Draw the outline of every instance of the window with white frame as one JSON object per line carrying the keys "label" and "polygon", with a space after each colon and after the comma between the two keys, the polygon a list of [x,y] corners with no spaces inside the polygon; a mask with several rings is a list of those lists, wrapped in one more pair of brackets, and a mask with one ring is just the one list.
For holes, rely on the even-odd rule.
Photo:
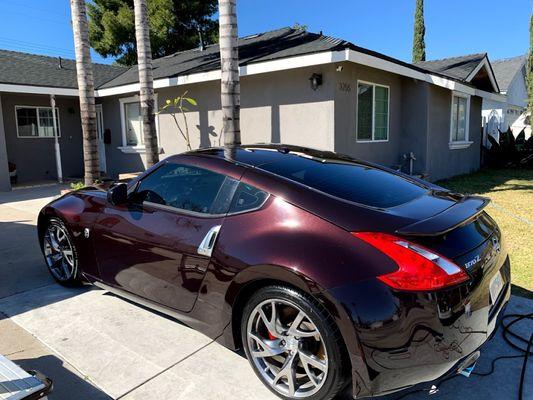
{"label": "window with white frame", "polygon": [[[17,137],[22,138],[54,138],[54,125],[52,108],[50,107],[24,106],[15,106],[17,133]],[[55,115],[57,130],[57,136],[60,136],[58,108],[55,108]]]}
{"label": "window with white frame", "polygon": [[357,86],[357,141],[387,141],[389,134],[389,105],[390,99],[388,86],[381,85],[362,81],[358,81]]}
{"label": "window with white frame", "polygon": [[126,131],[126,143],[123,144],[126,146],[138,146],[144,144],[143,133],[143,128],[141,111],[139,102],[128,102],[123,104],[125,121],[124,120]]}
{"label": "window with white frame", "polygon": [[452,93],[451,116],[450,145],[452,146],[458,143],[462,143],[469,144],[469,120],[470,100],[470,96],[459,93]]}
{"label": "window with white frame", "polygon": [[[122,145],[121,149],[125,152],[142,152],[144,148],[143,123],[140,101],[138,96],[134,96],[132,97],[120,99],[121,113]],[[156,114],[155,123],[156,121],[156,131],[158,131],[158,119]],[[157,105],[157,93],[154,99]]]}

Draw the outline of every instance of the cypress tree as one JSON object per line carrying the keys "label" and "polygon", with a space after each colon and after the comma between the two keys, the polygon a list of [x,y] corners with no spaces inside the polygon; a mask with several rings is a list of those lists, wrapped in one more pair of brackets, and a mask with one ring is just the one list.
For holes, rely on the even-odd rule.
{"label": "cypress tree", "polygon": [[424,12],[424,5],[423,0],[416,0],[415,20],[414,29],[413,46],[412,55],[412,59],[413,63],[426,60],[425,43],[425,35]]}
{"label": "cypress tree", "polygon": [[528,99],[529,111],[531,114],[532,119],[533,117],[533,14],[529,21],[529,53],[527,61],[526,70],[527,94]]}

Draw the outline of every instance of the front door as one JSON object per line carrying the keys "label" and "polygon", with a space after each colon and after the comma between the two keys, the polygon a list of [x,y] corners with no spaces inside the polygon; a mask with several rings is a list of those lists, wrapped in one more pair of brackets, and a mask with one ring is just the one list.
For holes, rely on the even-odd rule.
{"label": "front door", "polygon": [[100,171],[104,173],[107,171],[106,164],[105,146],[104,137],[104,132],[103,115],[102,104],[98,104],[96,107],[96,121],[98,140],[99,163],[100,167]]}
{"label": "front door", "polygon": [[221,225],[230,200],[226,194],[228,186],[236,186],[236,181],[221,174],[205,169],[182,164],[165,163],[141,181],[128,204],[118,206],[108,205],[97,221],[93,231],[94,245],[101,279],[107,283],[168,307],[186,312],[192,309],[210,260],[209,245],[214,246],[217,230]]}

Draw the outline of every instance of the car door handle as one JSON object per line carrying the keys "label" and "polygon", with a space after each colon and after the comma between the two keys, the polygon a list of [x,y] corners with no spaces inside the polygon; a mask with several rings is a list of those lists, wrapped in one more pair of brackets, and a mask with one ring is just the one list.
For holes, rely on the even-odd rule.
{"label": "car door handle", "polygon": [[198,254],[210,257],[212,253],[221,225],[216,225],[211,228],[203,239],[199,246],[197,250]]}

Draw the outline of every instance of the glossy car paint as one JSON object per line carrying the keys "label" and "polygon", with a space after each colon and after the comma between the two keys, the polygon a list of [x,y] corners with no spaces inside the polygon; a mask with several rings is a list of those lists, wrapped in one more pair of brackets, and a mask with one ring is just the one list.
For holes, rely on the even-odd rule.
{"label": "glossy car paint", "polygon": [[[270,196],[260,209],[240,214],[223,216],[201,216],[162,207],[129,204],[114,206],[106,201],[105,187],[82,190],[63,197],[45,207],[39,217],[39,233],[43,233],[47,218],[57,216],[64,220],[73,236],[84,275],[90,282],[101,282],[154,304],[232,349],[240,347],[239,327],[242,307],[250,294],[259,287],[271,283],[285,283],[312,295],[323,303],[338,325],[351,362],[354,394],[360,397],[387,393],[439,377],[481,346],[494,330],[497,317],[510,295],[510,275],[505,247],[496,224],[484,213],[474,212],[470,201],[426,182],[427,194],[401,206],[385,209],[358,206],[265,172],[251,162],[249,153],[228,162],[220,148],[171,157],[161,162],[186,163],[219,172],[268,192]],[[351,231],[380,231],[393,233],[426,220],[436,226],[453,226],[445,235],[405,236],[411,240],[431,248],[463,265],[478,257],[481,261],[468,267],[469,281],[456,287],[431,293],[406,293],[393,290],[375,277],[396,270],[396,264],[378,250],[353,236]],[[213,225],[222,225],[211,258],[197,254],[198,244]],[[501,269],[506,287],[495,304],[491,304],[488,287],[490,280]],[[298,148],[269,146],[268,150],[296,151],[331,159],[337,155]],[[128,184],[134,191],[137,179]],[[90,233],[88,238],[83,232],[87,227]]]}

